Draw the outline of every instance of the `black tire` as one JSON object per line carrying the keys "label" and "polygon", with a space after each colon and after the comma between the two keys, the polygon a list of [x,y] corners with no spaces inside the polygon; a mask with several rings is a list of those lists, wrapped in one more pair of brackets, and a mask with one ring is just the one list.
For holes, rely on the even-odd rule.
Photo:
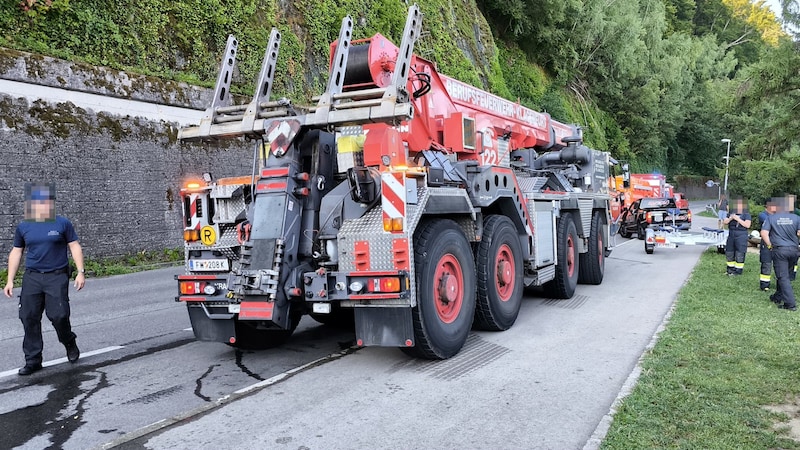
{"label": "black tire", "polygon": [[578,282],[584,284],[598,285],[602,283],[604,277],[605,257],[605,233],[603,233],[603,222],[601,212],[595,211],[592,216],[588,244],[588,252],[580,254],[580,268]]}
{"label": "black tire", "polygon": [[521,306],[523,290],[523,271],[522,252],[518,233],[510,219],[504,216],[492,215],[484,223],[484,231],[481,241],[478,245],[476,257],[477,287],[477,294],[475,316],[473,325],[476,329],[494,331],[508,330],[515,322]]}
{"label": "black tire", "polygon": [[619,233],[622,237],[626,238],[630,238],[632,237],[632,233],[628,231],[626,227],[623,224],[620,228]]}
{"label": "black tire", "polygon": [[475,311],[476,293],[475,287],[476,283],[474,260],[470,245],[460,228],[453,220],[437,219],[423,224],[418,228],[414,238],[417,305],[412,310],[414,333],[414,346],[401,349],[411,356],[429,359],[446,359],[458,353],[465,343],[471,328]]}
{"label": "black tire", "polygon": [[244,321],[236,320],[235,324],[236,342],[230,345],[235,348],[247,350],[259,350],[277,347],[285,343],[290,337],[298,325],[302,315],[300,314],[292,314],[290,329],[286,330],[265,327],[261,327],[259,321]]}
{"label": "black tire", "polygon": [[643,223],[637,223],[637,238],[640,240],[644,240],[646,232],[645,229],[646,228]]}
{"label": "black tire", "polygon": [[578,281],[579,268],[579,259],[577,249],[577,242],[578,238],[576,228],[573,220],[571,214],[565,214],[558,220],[557,229],[557,263],[555,272],[555,278],[544,285],[545,293],[552,298],[571,298],[574,294]]}
{"label": "black tire", "polygon": [[618,219],[619,224],[620,224],[618,232],[622,237],[626,238],[630,238],[633,234],[628,229],[626,220],[628,215],[628,211],[622,213]]}
{"label": "black tire", "polygon": [[654,245],[651,245],[645,244],[645,250],[646,254],[653,254],[654,252]]}

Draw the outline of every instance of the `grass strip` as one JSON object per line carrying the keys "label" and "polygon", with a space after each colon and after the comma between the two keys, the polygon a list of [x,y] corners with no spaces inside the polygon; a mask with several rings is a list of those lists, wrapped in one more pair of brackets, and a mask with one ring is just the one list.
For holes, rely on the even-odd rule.
{"label": "grass strip", "polygon": [[[770,293],[758,290],[760,266],[757,254],[747,253],[743,276],[730,277],[725,274],[725,256],[711,249],[702,255],[689,280],[680,292],[670,319],[654,347],[642,360],[642,373],[633,391],[624,399],[602,444],[603,449],[647,449],[654,448],[687,449],[800,449],[800,443],[789,438],[788,427],[776,429],[772,426],[789,420],[788,414],[769,412],[764,406],[794,404],[800,391],[800,313],[778,309],[768,298]],[[795,406],[793,416],[797,416],[800,406]]]}
{"label": "grass strip", "polygon": [[[131,273],[183,264],[184,260],[184,249],[182,248],[168,249],[160,251],[142,251],[117,257],[97,259],[86,256],[84,262],[87,277],[101,277]],[[24,266],[18,271],[14,282],[16,287],[20,287]],[[3,268],[0,272],[0,282],[5,285],[8,274],[7,268]],[[74,261],[70,258],[70,264],[75,267]]]}

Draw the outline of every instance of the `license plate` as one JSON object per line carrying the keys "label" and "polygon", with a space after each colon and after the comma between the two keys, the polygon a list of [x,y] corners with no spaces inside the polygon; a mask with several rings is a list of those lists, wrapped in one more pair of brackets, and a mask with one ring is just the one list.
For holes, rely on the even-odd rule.
{"label": "license plate", "polygon": [[192,271],[229,271],[229,264],[227,259],[196,259],[194,260],[189,260],[189,269]]}

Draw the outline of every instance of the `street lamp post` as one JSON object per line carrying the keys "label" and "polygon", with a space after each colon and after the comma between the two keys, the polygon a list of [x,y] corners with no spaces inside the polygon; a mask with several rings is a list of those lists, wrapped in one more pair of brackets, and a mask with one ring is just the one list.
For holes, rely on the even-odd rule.
{"label": "street lamp post", "polygon": [[720,141],[727,144],[727,150],[725,160],[726,158],[726,169],[725,173],[724,182],[723,192],[727,195],[728,191],[727,190],[728,181],[729,167],[730,151],[730,147],[731,139],[725,138]]}

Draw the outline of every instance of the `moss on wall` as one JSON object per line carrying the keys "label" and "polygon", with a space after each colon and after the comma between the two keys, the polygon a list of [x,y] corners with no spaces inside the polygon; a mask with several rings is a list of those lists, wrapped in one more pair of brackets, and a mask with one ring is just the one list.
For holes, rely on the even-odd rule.
{"label": "moss on wall", "polygon": [[[0,29],[7,30],[0,38],[8,46],[88,63],[84,70],[102,71],[98,64],[148,75],[131,81],[130,90],[150,89],[164,91],[163,97],[176,95],[174,80],[210,87],[214,83],[220,58],[228,34],[235,34],[239,41],[238,68],[233,80],[232,92],[251,96],[272,27],[278,27],[282,37],[273,93],[277,97],[285,96],[297,102],[306,101],[323,91],[327,79],[329,44],[337,38],[342,18],[349,14],[354,22],[354,40],[381,33],[399,45],[408,5],[396,0],[299,0],[288,2],[272,0],[180,0],[165,2],[158,0],[119,0],[113,4],[96,0],[79,2],[57,1],[36,6],[33,12],[23,13],[14,0],[0,0]],[[496,41],[491,28],[473,0],[430,0],[420,5],[423,15],[423,31],[414,52],[436,63],[440,72],[537,110],[545,110],[561,122],[576,122],[586,127],[588,140],[601,148],[624,145],[615,131],[612,119],[576,96],[553,84],[543,70],[529,61],[521,49]],[[27,69],[36,73],[38,65],[35,58],[27,58]],[[109,74],[96,73],[93,82],[101,86]]]}

